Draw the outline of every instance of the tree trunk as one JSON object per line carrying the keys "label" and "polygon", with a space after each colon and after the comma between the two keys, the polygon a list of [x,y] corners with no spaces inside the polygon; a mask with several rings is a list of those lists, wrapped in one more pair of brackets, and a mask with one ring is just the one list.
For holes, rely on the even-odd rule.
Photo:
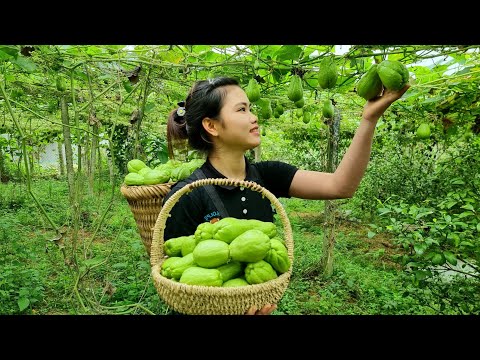
{"label": "tree trunk", "polygon": [[65,146],[65,155],[67,175],[67,180],[69,191],[69,195],[70,205],[73,206],[75,197],[74,195],[75,191],[74,171],[73,162],[73,154],[70,129],[69,117],[66,99],[63,95],[60,100],[61,104],[61,116],[63,125],[63,134]]}
{"label": "tree trunk", "polygon": [[5,178],[6,179],[7,178],[5,170],[5,161],[3,153],[2,147],[0,147],[0,182],[6,182]]}
{"label": "tree trunk", "polygon": [[[333,272],[333,253],[335,242],[335,215],[337,206],[335,200],[325,200],[325,210],[324,214],[325,218],[324,225],[324,237],[322,249],[322,255],[320,263],[320,273],[326,278],[330,277]],[[336,107],[335,110],[333,120],[329,125],[329,133],[327,145],[327,162],[326,166],[327,172],[334,172],[338,164],[338,151],[339,131],[341,116],[339,111]]]}
{"label": "tree trunk", "polygon": [[60,175],[63,176],[65,175],[65,167],[63,151],[63,143],[59,140],[57,143],[58,153],[59,159],[59,163]]}
{"label": "tree trunk", "polygon": [[29,170],[32,177],[35,173],[34,161],[33,148],[32,151],[28,156]]}
{"label": "tree trunk", "polygon": [[96,157],[98,149],[98,138],[99,128],[98,124],[94,124],[92,129],[94,134],[92,137],[91,147],[90,151],[89,172],[89,179],[90,193],[93,194],[94,182],[95,171]]}
{"label": "tree trunk", "polygon": [[262,154],[261,148],[261,144],[258,145],[258,146],[254,148],[255,162],[257,162],[261,161],[261,152]]}

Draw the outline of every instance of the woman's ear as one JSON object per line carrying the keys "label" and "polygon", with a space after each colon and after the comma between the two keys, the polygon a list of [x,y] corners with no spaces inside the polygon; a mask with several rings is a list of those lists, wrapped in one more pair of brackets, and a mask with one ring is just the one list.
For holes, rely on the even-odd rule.
{"label": "woman's ear", "polygon": [[215,121],[208,117],[206,117],[202,120],[202,124],[206,132],[212,136],[218,136],[218,132],[217,127],[218,121]]}

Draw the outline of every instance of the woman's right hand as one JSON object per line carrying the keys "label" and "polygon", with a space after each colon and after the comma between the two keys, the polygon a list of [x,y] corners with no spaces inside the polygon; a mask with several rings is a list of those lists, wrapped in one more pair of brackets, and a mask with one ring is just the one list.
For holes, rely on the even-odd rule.
{"label": "woman's right hand", "polygon": [[275,304],[268,304],[266,305],[260,309],[256,309],[258,308],[256,306],[252,306],[245,314],[246,315],[268,315],[272,313],[277,307],[277,305]]}

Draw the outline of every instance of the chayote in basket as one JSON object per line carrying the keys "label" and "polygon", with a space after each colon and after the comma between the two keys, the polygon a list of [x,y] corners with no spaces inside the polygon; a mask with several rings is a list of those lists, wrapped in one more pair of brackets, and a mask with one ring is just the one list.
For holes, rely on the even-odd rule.
{"label": "chayote in basket", "polygon": [[[162,263],[161,274],[174,281],[192,285],[215,286],[243,286],[260,283],[276,278],[290,269],[291,264],[285,242],[277,232],[275,224],[256,220],[228,217],[213,223],[205,222],[198,225],[195,234],[168,239],[163,245],[164,253],[169,257]],[[214,271],[205,271],[200,269],[218,270],[220,275]],[[173,262],[168,261],[175,258]],[[196,268],[187,272],[191,268]]]}
{"label": "chayote in basket", "polygon": [[125,185],[132,186],[151,185],[162,184],[170,182],[176,182],[184,179],[191,175],[193,171],[200,167],[204,163],[204,159],[194,159],[187,162],[182,162],[178,160],[172,159],[169,160],[165,163],[158,165],[153,168],[150,167],[140,159],[132,159],[127,164],[127,168],[129,172],[125,177],[124,181]]}

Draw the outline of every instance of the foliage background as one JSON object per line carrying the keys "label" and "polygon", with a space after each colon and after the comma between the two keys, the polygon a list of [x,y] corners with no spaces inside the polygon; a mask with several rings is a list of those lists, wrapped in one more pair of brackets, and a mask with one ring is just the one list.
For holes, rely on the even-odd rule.
{"label": "foliage background", "polygon": [[[118,190],[126,171],[126,162],[136,157],[154,166],[167,160],[165,132],[167,115],[185,95],[194,80],[222,75],[235,76],[244,87],[254,77],[260,84],[262,101],[254,104],[263,131],[261,160],[273,159],[286,161],[305,169],[324,170],[329,127],[320,113],[324,99],[332,99],[341,115],[339,149],[340,156],[345,152],[359,123],[364,102],[355,92],[355,84],[371,65],[385,59],[402,61],[410,71],[412,86],[400,101],[394,103],[378,123],[369,168],[355,196],[339,204],[335,275],[330,281],[312,277],[308,270],[316,262],[321,251],[323,203],[283,198],[294,225],[296,244],[296,266],[292,282],[279,307],[279,314],[312,313],[478,313],[479,213],[479,56],[478,45],[352,45],[341,55],[334,45],[0,45],[0,82],[4,90],[0,95],[0,174],[1,180],[0,205],[1,271],[0,278],[1,313],[168,313],[168,309],[158,298],[149,278],[149,264],[129,209]],[[72,141],[81,151],[82,163],[75,162],[76,193],[58,168],[41,168],[38,155],[46,144],[65,141],[61,104],[65,101]],[[320,89],[317,79],[320,61],[327,56],[334,56],[340,74],[334,89]],[[298,109],[286,96],[292,74],[302,74],[305,107]],[[280,117],[261,118],[260,111],[266,100],[285,109]],[[414,130],[426,121],[433,133],[427,140],[418,139]],[[92,164],[94,141],[102,149]],[[58,90],[57,79],[65,81],[66,90]],[[304,112],[312,114],[307,124]]]}

